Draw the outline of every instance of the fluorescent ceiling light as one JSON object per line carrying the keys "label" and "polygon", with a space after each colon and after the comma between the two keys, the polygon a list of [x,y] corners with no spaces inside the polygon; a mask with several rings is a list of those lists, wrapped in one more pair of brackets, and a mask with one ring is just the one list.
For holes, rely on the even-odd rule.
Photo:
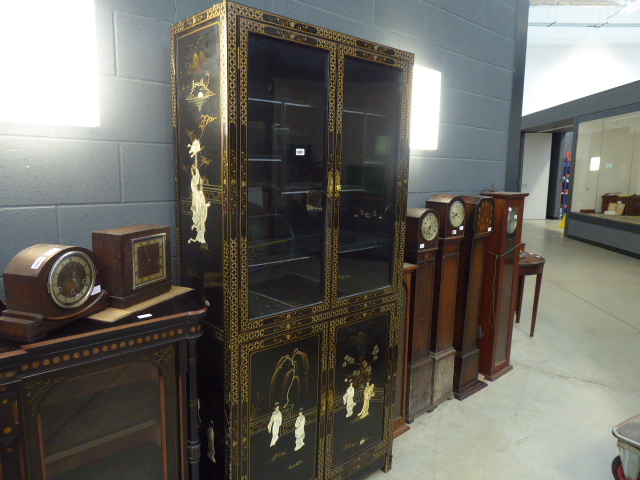
{"label": "fluorescent ceiling light", "polygon": [[629,14],[639,9],[640,7],[640,0],[636,0],[628,4],[622,9],[619,12],[619,14]]}
{"label": "fluorescent ceiling light", "polygon": [[410,149],[433,150],[437,150],[438,145],[441,83],[441,73],[437,71],[421,66],[415,64],[413,72],[412,95]]}
{"label": "fluorescent ceiling light", "polygon": [[600,167],[600,157],[591,157],[590,162],[590,171],[598,171]]}
{"label": "fluorescent ceiling light", "polygon": [[99,115],[95,15],[94,0],[0,0],[0,121],[35,124],[60,125],[99,126]]}

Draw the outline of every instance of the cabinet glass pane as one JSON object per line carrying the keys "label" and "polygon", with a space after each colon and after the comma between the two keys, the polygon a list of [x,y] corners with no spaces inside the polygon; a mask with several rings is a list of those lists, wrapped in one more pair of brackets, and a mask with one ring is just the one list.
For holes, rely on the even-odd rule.
{"label": "cabinet glass pane", "polygon": [[96,480],[117,478],[121,480],[146,478],[155,479],[166,478],[163,456],[162,416],[160,379],[158,369],[150,363],[138,362],[102,370],[96,373],[79,376],[60,383],[43,401],[40,409],[46,478],[53,480]]}
{"label": "cabinet glass pane", "polygon": [[345,61],[344,86],[344,101],[340,180],[340,243],[338,271],[338,295],[342,297],[389,286],[392,282],[396,192],[396,166],[399,153],[399,134],[401,111],[402,72],[394,68],[348,57]]}
{"label": "cabinet glass pane", "polygon": [[324,297],[325,215],[326,210],[325,179],[327,170],[326,131],[328,96],[327,76],[329,57],[328,51],[250,33],[248,60],[248,211],[249,315],[254,318],[321,302]]}

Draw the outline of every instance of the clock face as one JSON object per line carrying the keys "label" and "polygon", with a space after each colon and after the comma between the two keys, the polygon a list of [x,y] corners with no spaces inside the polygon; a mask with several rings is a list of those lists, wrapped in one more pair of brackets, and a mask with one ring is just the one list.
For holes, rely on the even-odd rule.
{"label": "clock face", "polygon": [[493,208],[494,204],[490,201],[484,201],[479,204],[478,209],[476,216],[477,221],[476,232],[488,232],[492,225],[493,213]]}
{"label": "clock face", "polygon": [[449,221],[453,228],[457,228],[461,226],[464,221],[465,213],[465,208],[462,202],[458,201],[454,201],[449,210]]}
{"label": "clock face", "polygon": [[518,217],[517,210],[512,208],[509,208],[507,219],[507,233],[512,235],[515,231],[517,227],[518,221]]}
{"label": "clock face", "polygon": [[133,276],[133,287],[134,289],[159,281],[166,279],[167,273],[165,261],[166,255],[166,235],[163,233],[133,240],[133,259],[134,263]]}
{"label": "clock face", "polygon": [[73,250],[66,253],[56,260],[50,271],[47,284],[49,293],[53,301],[62,308],[71,309],[81,306],[88,300],[95,284],[96,272],[95,265],[89,256],[83,252]]}
{"label": "clock face", "polygon": [[424,239],[429,242],[433,240],[437,236],[439,228],[439,223],[437,215],[433,212],[429,212],[422,220],[421,229],[421,233]]}

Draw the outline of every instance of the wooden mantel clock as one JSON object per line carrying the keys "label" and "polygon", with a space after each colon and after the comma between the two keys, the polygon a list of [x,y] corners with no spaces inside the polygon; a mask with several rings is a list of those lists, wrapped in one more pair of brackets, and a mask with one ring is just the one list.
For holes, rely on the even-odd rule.
{"label": "wooden mantel clock", "polygon": [[94,253],[81,247],[49,244],[38,244],[27,248],[18,253],[9,263],[3,273],[6,299],[6,308],[0,317],[0,336],[11,340],[31,342],[43,336],[47,333],[107,307],[108,303],[107,292],[104,288]]}
{"label": "wooden mantel clock", "polygon": [[460,243],[464,237],[465,219],[465,206],[463,198],[459,196],[445,194],[433,195],[424,205],[439,212],[441,218],[435,269],[435,276],[432,311],[431,338],[430,347],[434,365],[432,388],[432,403],[434,407],[452,397],[455,354],[453,346],[453,333],[456,304],[457,282]]}
{"label": "wooden mantel clock", "polygon": [[408,322],[407,357],[407,388],[405,418],[410,424],[419,414],[432,410],[433,359],[430,354],[430,348],[433,290],[436,255],[438,248],[438,237],[440,226],[440,216],[436,210],[429,208],[407,208],[405,247],[405,261],[417,265],[416,273],[409,304],[411,309]]}
{"label": "wooden mantel clock", "polygon": [[453,345],[456,351],[453,392],[456,399],[463,400],[488,385],[478,379],[479,350],[477,346],[480,308],[485,258],[485,250],[487,239],[492,231],[494,207],[494,198],[483,196],[463,196],[466,206],[466,215],[467,221],[463,239],[460,245],[460,259],[458,273],[458,285]]}
{"label": "wooden mantel clock", "polygon": [[493,198],[495,202],[495,209],[493,230],[487,239],[480,320],[482,335],[478,343],[480,350],[480,358],[479,369],[486,379],[492,381],[505,374],[513,368],[510,364],[510,355],[513,326],[513,312],[517,296],[519,257],[522,231],[522,219],[524,207],[524,198],[529,194],[516,192],[483,192],[482,194]]}
{"label": "wooden mantel clock", "polygon": [[105,284],[110,293],[110,305],[116,308],[125,308],[163,293],[171,289],[170,236],[170,227],[150,224],[140,224],[129,226],[92,232],[93,250],[105,274]]}

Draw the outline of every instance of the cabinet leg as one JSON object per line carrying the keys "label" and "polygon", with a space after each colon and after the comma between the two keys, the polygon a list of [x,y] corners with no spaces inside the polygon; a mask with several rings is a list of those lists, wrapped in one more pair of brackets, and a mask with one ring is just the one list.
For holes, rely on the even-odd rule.
{"label": "cabinet leg", "polygon": [[382,468],[381,470],[386,473],[390,471],[391,470],[392,460],[393,455],[389,455],[389,454],[385,456],[385,464]]}

